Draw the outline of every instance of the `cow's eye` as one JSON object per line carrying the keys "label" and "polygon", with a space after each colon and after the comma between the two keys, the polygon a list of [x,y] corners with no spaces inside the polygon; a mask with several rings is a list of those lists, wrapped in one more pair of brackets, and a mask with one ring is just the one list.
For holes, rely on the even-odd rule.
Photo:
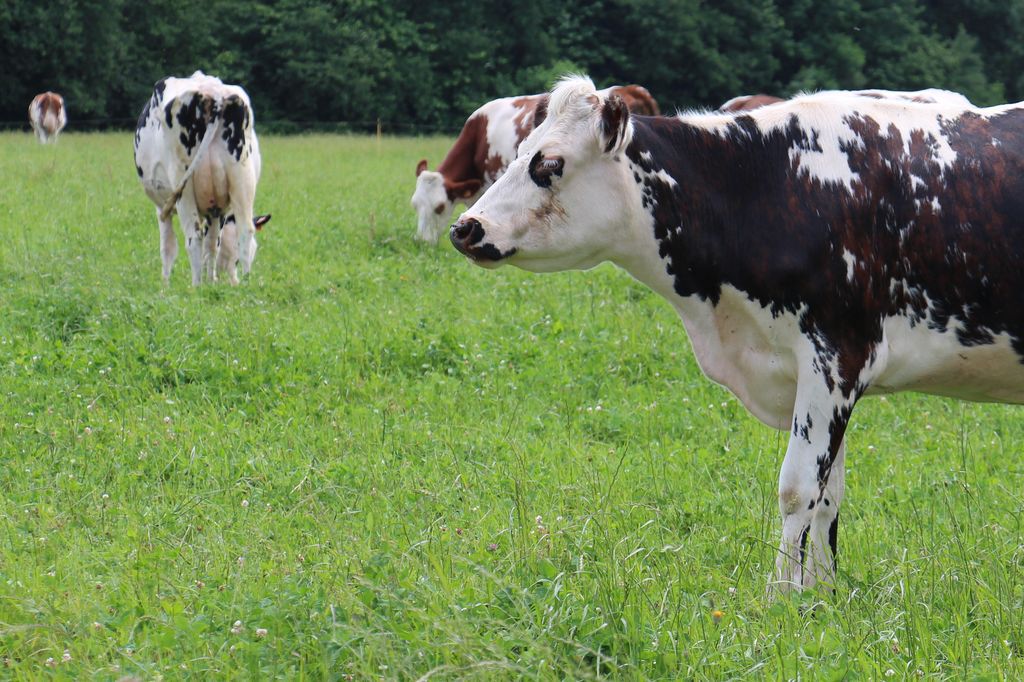
{"label": "cow's eye", "polygon": [[553,177],[562,175],[564,166],[564,160],[560,157],[545,157],[539,150],[534,156],[530,164],[530,175],[532,180],[540,187],[550,187]]}

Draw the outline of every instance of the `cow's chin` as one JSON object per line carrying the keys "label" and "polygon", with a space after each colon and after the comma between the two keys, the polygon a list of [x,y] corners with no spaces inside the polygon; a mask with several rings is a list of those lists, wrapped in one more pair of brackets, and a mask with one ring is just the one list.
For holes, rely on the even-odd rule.
{"label": "cow's chin", "polygon": [[479,266],[488,269],[495,269],[507,263],[517,255],[517,249],[513,248],[506,250],[500,249],[489,243],[485,243],[467,247],[460,247],[456,245],[457,250],[468,258],[470,261]]}
{"label": "cow's chin", "polygon": [[526,271],[536,273],[548,273],[561,272],[569,270],[584,270],[593,267],[598,263],[585,258],[581,258],[577,255],[549,253],[541,254],[528,250],[512,249],[512,253],[499,260],[492,260],[488,262],[475,261],[479,265],[491,269],[507,264]]}

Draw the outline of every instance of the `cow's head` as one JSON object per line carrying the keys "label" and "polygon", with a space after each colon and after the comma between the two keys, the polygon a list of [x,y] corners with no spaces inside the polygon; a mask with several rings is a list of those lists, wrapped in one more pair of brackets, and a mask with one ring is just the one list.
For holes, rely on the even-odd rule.
{"label": "cow's head", "polygon": [[455,248],[482,267],[493,267],[508,262],[531,271],[552,271],[590,268],[609,258],[622,238],[621,227],[626,223],[633,204],[628,196],[628,169],[623,153],[633,134],[629,111],[623,100],[614,94],[602,98],[588,78],[574,77],[561,80],[552,92],[546,119],[520,146],[518,157],[501,177],[450,229],[450,238]]}
{"label": "cow's head", "polygon": [[430,243],[436,243],[441,230],[448,225],[456,202],[469,199],[479,191],[481,184],[480,180],[468,180],[454,184],[448,183],[441,173],[427,170],[427,160],[419,161],[416,170],[417,183],[411,202],[418,215],[417,238]]}
{"label": "cow's head", "polygon": [[[258,245],[255,233],[260,231],[271,220],[271,214],[253,216],[252,222],[253,230],[237,230],[236,220],[230,220],[225,223],[220,233],[220,245],[217,264],[218,273],[226,274],[232,283],[237,283],[236,265],[241,264],[244,275],[249,273],[258,249]],[[247,247],[243,245],[242,241],[247,241]]]}

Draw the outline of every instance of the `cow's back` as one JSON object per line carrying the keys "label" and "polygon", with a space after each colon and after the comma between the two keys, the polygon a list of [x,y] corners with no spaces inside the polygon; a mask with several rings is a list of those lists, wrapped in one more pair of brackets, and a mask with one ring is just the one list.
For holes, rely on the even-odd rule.
{"label": "cow's back", "polygon": [[[683,116],[684,127],[638,119],[631,158],[640,165],[650,165],[640,154],[641,147],[655,154],[651,173],[659,167],[676,182],[670,187],[652,178],[650,187],[666,194],[654,216],[660,248],[670,264],[674,291],[683,298],[716,301],[730,288],[738,290],[752,320],[763,311],[766,339],[792,319],[792,331],[808,330],[852,347],[869,348],[880,341],[871,391],[915,390],[970,399],[1024,402],[1024,311],[1018,303],[1024,280],[1024,108],[1009,106],[987,109],[960,106],[952,100],[930,104],[822,92],[739,115]],[[757,367],[744,368],[742,382],[757,382]],[[711,195],[721,198],[714,208],[706,203]],[[714,193],[697,191],[699,186],[716,188]],[[665,140],[672,140],[673,152],[665,151]]]}
{"label": "cow's back", "polygon": [[145,105],[138,121],[135,138],[135,159],[137,172],[147,193],[154,202],[161,205],[169,201],[194,160],[212,121],[212,107],[218,107],[219,132],[193,170],[190,180],[197,206],[202,210],[226,209],[231,191],[232,176],[242,174],[246,177],[233,181],[237,185],[258,179],[260,162],[258,145],[253,128],[253,117],[247,94],[241,87],[223,84],[219,79],[198,72],[189,78],[167,78],[157,82],[150,100]]}

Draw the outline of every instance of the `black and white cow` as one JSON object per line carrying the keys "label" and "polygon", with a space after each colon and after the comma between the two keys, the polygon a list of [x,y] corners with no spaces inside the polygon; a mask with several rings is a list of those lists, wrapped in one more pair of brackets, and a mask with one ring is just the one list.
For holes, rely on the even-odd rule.
{"label": "black and white cow", "polygon": [[681,316],[702,370],[726,387],[762,422],[791,433],[778,484],[783,533],[777,559],[777,584],[781,589],[834,581],[839,506],[844,493],[844,434],[855,405],[862,396],[909,390],[979,401],[1024,403],[1024,104],[983,109],[944,100],[932,103],[831,92],[803,96],[740,114],[710,113],[657,118],[631,116],[620,100],[600,96],[587,78],[569,78],[552,93],[547,120],[528,137],[508,170],[451,229],[450,239],[458,250],[483,267],[512,264],[534,272],[590,268],[605,260],[618,264],[671,302]]}
{"label": "black and white cow", "polygon": [[[169,77],[158,81],[140,116],[135,135],[135,161],[137,173],[148,196],[156,205],[160,236],[164,283],[168,282],[179,247],[173,231],[172,214],[178,213],[185,236],[192,272],[192,284],[199,285],[204,271],[210,280],[216,280],[218,272],[227,275],[231,283],[238,283],[236,265],[240,260],[244,273],[248,273],[257,249],[255,234],[271,216],[253,216],[255,192],[261,169],[261,160],[251,105],[247,94],[240,86],[223,84],[218,78],[197,71],[188,78]],[[215,222],[217,235],[208,235]]]}

